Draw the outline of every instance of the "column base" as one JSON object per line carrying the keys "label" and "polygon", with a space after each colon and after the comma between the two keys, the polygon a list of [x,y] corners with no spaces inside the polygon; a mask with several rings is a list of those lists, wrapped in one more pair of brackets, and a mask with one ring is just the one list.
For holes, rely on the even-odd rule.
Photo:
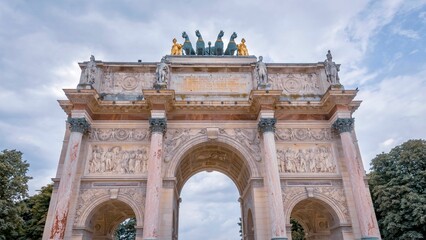
{"label": "column base", "polygon": [[273,237],[275,238],[271,238],[271,240],[288,240],[288,238],[286,237]]}
{"label": "column base", "polygon": [[379,240],[379,238],[377,237],[362,237],[361,240]]}

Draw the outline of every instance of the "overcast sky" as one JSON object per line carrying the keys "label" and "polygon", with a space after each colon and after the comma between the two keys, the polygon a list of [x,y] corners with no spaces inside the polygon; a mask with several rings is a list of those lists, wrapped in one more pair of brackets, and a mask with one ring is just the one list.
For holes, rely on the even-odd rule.
{"label": "overcast sky", "polygon": [[[0,149],[18,149],[24,153],[24,158],[31,164],[29,174],[34,178],[29,183],[31,193],[48,183],[55,174],[63,139],[66,116],[55,100],[65,98],[62,88],[75,88],[79,81],[80,69],[76,63],[89,60],[91,53],[100,61],[160,61],[161,57],[170,52],[171,40],[176,37],[182,43],[181,32],[186,30],[194,44],[196,39],[194,31],[199,29],[205,41],[214,41],[219,31],[224,30],[227,41],[233,31],[238,33],[237,41],[244,37],[250,53],[257,56],[263,55],[265,62],[306,63],[324,61],[327,49],[332,51],[334,61],[341,64],[340,79],[346,89],[360,88],[357,99],[364,101],[355,115],[356,130],[365,168],[369,170],[369,162],[377,154],[412,138],[426,138],[426,1],[387,0],[383,1],[322,1],[318,0],[272,1],[121,1],[29,1],[0,1]],[[181,210],[181,228],[180,239],[238,239],[238,234],[232,237],[227,233],[238,231],[239,206],[237,189],[228,178],[221,174],[205,173],[193,178],[185,185]],[[207,199],[213,202],[206,202],[205,194],[213,194]],[[232,216],[230,208],[238,210]],[[211,238],[206,238],[206,232],[210,232]],[[222,219],[231,219],[229,223]]]}

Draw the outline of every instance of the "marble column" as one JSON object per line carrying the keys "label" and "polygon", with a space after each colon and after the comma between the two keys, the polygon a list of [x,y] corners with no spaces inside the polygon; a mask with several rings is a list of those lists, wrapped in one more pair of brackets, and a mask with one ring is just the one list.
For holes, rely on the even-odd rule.
{"label": "marble column", "polygon": [[162,185],[161,166],[163,155],[163,136],[167,126],[165,118],[150,118],[149,123],[150,123],[151,139],[150,150],[148,164],[148,173],[147,186],[144,221],[143,240],[158,239],[159,234],[160,210],[160,196]]}
{"label": "marble column", "polygon": [[361,159],[358,159],[357,149],[353,141],[351,133],[353,129],[354,119],[352,118],[339,118],[334,122],[333,127],[338,130],[340,134],[344,157],[345,164],[348,172],[352,190],[356,210],[361,233],[361,239],[366,240],[380,239],[380,234],[375,215],[370,194],[365,184],[364,179],[365,174]]}
{"label": "marble column", "polygon": [[286,228],[284,212],[280,179],[278,167],[277,156],[276,152],[275,135],[274,137],[276,118],[261,118],[258,124],[259,129],[263,136],[263,145],[264,153],[263,157],[265,166],[265,176],[268,195],[269,206],[270,214],[270,220],[272,235],[272,240],[287,240],[286,233]]}
{"label": "marble column", "polygon": [[55,209],[54,222],[50,231],[50,235],[49,239],[56,239],[54,240],[64,239],[71,197],[73,193],[73,182],[76,176],[81,144],[83,135],[88,132],[90,125],[85,118],[70,118],[67,120],[71,131],[61,176],[57,193],[58,196]]}

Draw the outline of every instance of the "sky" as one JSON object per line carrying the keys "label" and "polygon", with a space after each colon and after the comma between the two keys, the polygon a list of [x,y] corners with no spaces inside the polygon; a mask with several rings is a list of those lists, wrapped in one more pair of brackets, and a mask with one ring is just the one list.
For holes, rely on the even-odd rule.
{"label": "sky", "polygon": [[[24,152],[24,159],[30,163],[29,175],[33,177],[29,184],[31,195],[51,181],[55,174],[64,135],[66,115],[55,100],[65,99],[62,88],[75,88],[79,81],[80,71],[77,63],[87,61],[92,54],[99,60],[105,61],[130,62],[140,59],[145,62],[160,61],[163,55],[169,54],[173,37],[182,42],[181,33],[186,30],[194,44],[196,39],[194,31],[199,29],[205,40],[214,41],[220,29],[225,32],[224,40],[228,40],[232,32],[238,32],[237,42],[244,37],[250,54],[264,57],[264,63],[312,63],[325,61],[327,49],[331,50],[334,61],[341,64],[340,79],[346,89],[360,88],[357,99],[364,101],[354,115],[356,131],[365,169],[369,169],[371,159],[410,139],[426,138],[426,1],[402,0],[370,1],[365,0],[349,1],[334,0],[254,1],[221,0],[217,1],[116,1],[104,0],[78,1],[46,1],[0,0],[0,149],[16,149]],[[183,209],[186,201],[190,206],[182,216],[187,216],[189,224],[180,228],[181,237],[190,240],[209,232],[213,239],[238,239],[225,237],[233,224],[221,225],[229,207],[239,208],[237,191],[229,177],[216,173],[203,173],[190,179],[183,189]],[[203,199],[203,194],[211,193],[213,199],[218,190],[226,193],[202,213],[199,206]],[[211,231],[209,226],[222,226],[224,231]],[[210,181],[219,185],[212,189],[207,187]],[[200,216],[204,216],[203,225],[197,221]]]}

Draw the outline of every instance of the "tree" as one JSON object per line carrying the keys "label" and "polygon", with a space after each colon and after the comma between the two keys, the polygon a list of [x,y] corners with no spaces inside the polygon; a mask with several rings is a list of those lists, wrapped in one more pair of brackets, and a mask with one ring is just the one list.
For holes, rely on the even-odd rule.
{"label": "tree", "polygon": [[21,216],[23,209],[21,202],[27,195],[28,188],[27,181],[32,178],[26,175],[29,165],[25,160],[22,160],[22,153],[15,150],[3,150],[0,154],[0,229],[0,240],[7,239],[17,239],[23,232],[23,220]]}
{"label": "tree", "polygon": [[115,232],[115,240],[128,240],[135,239],[136,235],[136,231],[135,227],[136,223],[136,219],[134,218],[130,218],[128,219],[127,219],[121,223],[119,225],[116,231]]}
{"label": "tree", "polygon": [[293,218],[290,218],[291,227],[291,231],[292,239],[295,240],[304,240],[305,238],[305,233],[303,228],[298,221]]}
{"label": "tree", "polygon": [[426,140],[410,140],[394,148],[388,153],[381,153],[374,158],[371,163],[372,164],[369,183],[379,225],[384,239],[426,239]]}
{"label": "tree", "polygon": [[49,184],[46,186],[42,187],[39,193],[24,200],[23,203],[26,207],[26,211],[22,216],[25,222],[24,229],[24,235],[20,239],[41,239],[43,234],[44,228],[45,223],[48,211],[53,188],[53,184]]}

